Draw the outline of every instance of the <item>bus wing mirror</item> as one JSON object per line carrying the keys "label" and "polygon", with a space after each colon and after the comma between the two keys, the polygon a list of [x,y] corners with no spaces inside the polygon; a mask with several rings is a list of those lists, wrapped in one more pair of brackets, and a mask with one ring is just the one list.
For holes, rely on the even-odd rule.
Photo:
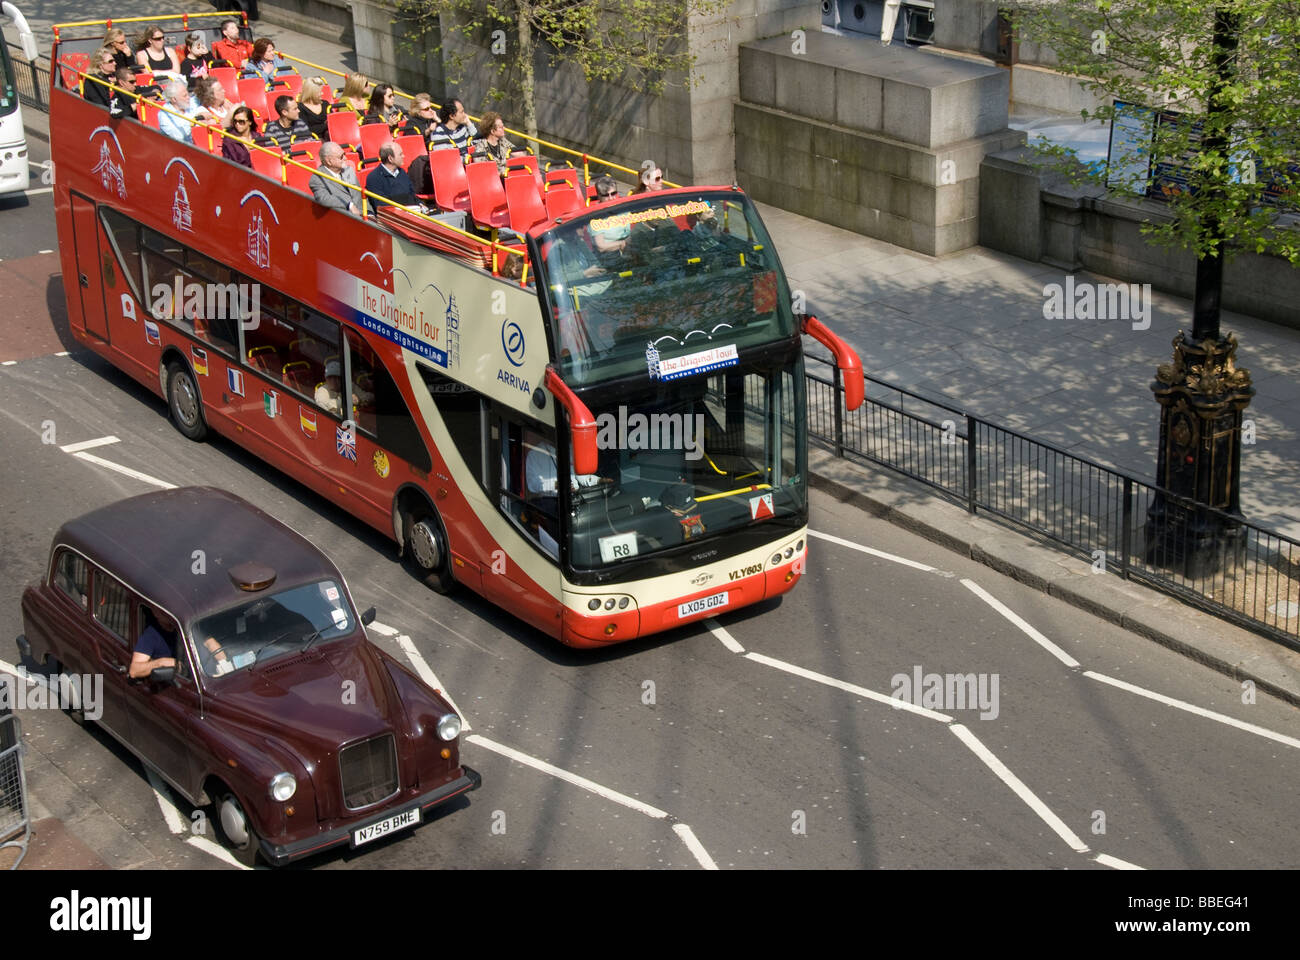
{"label": "bus wing mirror", "polygon": [[802,332],[811,336],[831,350],[837,366],[841,372],[844,388],[846,409],[850,411],[858,409],[864,401],[865,384],[860,357],[855,351],[814,316],[809,315],[802,318]]}
{"label": "bus wing mirror", "polygon": [[37,42],[25,18],[15,6],[7,1],[0,5],[0,10],[13,21],[19,37],[24,56],[29,62],[35,61],[39,54]]}
{"label": "bus wing mirror", "polygon": [[548,364],[545,371],[544,386],[555,397],[556,401],[567,413],[573,438],[574,470],[575,474],[596,474],[598,470],[597,425],[589,409],[564,382],[552,365]]}

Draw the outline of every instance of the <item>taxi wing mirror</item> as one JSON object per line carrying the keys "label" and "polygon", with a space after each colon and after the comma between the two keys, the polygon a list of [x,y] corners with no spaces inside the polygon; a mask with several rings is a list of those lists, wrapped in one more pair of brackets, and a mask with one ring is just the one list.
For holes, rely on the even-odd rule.
{"label": "taxi wing mirror", "polygon": [[159,667],[152,670],[147,678],[150,682],[167,685],[174,684],[176,680],[176,667]]}
{"label": "taxi wing mirror", "polygon": [[377,612],[375,607],[371,606],[360,615],[360,621],[363,626],[367,626],[374,622],[377,616]]}

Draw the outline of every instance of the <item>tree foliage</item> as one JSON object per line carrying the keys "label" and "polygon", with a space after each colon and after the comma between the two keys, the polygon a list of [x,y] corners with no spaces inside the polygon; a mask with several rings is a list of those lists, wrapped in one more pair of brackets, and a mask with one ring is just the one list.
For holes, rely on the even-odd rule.
{"label": "tree foliage", "polygon": [[727,0],[398,0],[398,19],[406,25],[408,42],[418,42],[436,34],[440,37],[449,76],[454,82],[470,61],[483,65],[483,58],[448,52],[446,41],[451,35],[488,54],[487,66],[494,72],[488,99],[505,101],[517,110],[529,134],[536,135],[534,54],[541,49],[553,65],[564,61],[578,65],[587,81],[616,81],[641,92],[657,96],[676,77],[689,77],[695,58],[686,39],[690,17],[720,13]]}
{"label": "tree foliage", "polygon": [[[1300,209],[1300,0],[1058,0],[1049,4],[1021,0],[1013,9],[1019,38],[1044,44],[1059,56],[1059,69],[1078,78],[1107,101],[1106,107],[1082,113],[1086,119],[1116,120],[1115,99],[1156,111],[1176,111],[1181,121],[1158,123],[1149,156],[1153,172],[1160,163],[1174,165],[1184,188],[1165,192],[1172,222],[1146,224],[1144,230],[1155,242],[1188,248],[1199,257],[1231,254],[1242,249],[1277,254],[1300,266],[1300,236],[1264,197],[1270,188],[1290,193],[1280,206]],[[1144,182],[1109,186],[1118,193],[1141,194]],[[1137,153],[1111,159],[1112,168],[1148,157]],[[1082,178],[1099,180],[1102,172],[1094,170]]]}

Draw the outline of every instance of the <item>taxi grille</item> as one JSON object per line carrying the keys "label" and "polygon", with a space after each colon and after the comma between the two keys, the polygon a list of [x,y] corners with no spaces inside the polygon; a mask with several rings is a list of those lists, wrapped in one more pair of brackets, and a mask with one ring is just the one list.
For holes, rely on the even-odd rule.
{"label": "taxi grille", "polygon": [[340,753],[341,781],[345,805],[350,809],[360,809],[379,802],[393,795],[398,789],[397,764],[394,735],[386,734],[344,748]]}

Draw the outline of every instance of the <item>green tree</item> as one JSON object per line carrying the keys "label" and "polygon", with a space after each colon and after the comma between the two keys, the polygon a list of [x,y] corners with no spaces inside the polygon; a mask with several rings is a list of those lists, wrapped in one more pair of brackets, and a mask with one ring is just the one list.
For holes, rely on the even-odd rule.
{"label": "green tree", "polygon": [[[1108,104],[1083,116],[1113,122],[1117,119],[1114,99],[1145,108],[1148,119],[1163,113],[1148,151],[1111,158],[1112,191],[1139,195],[1147,189],[1145,176],[1114,183],[1115,173],[1130,164],[1157,172],[1172,164],[1182,184],[1162,190],[1172,219],[1144,225],[1144,233],[1154,242],[1188,249],[1198,257],[1196,337],[1217,334],[1218,295],[1224,262],[1241,249],[1278,255],[1300,266],[1300,233],[1279,222],[1280,207],[1300,208],[1300,203],[1300,39],[1300,3],[1295,0],[1060,0],[1047,4],[1021,1],[1013,10],[1019,38],[1047,45],[1059,58],[1058,68],[1106,99]],[[1266,203],[1266,190],[1288,193],[1279,204]],[[1141,122],[1143,110],[1132,108],[1122,120]],[[1213,299],[1213,328],[1200,315]]]}
{"label": "green tree", "polygon": [[[407,43],[418,44],[437,33],[445,47],[449,34],[491,54],[489,64],[495,75],[489,98],[519,105],[523,126],[530,135],[537,136],[534,60],[537,49],[545,50],[552,64],[562,61],[578,64],[587,81],[617,81],[633,89],[656,96],[676,77],[688,77],[696,58],[687,40],[690,18],[717,14],[726,7],[726,0],[398,0],[398,16],[407,26]],[[465,67],[466,57],[443,57],[452,77]]]}

